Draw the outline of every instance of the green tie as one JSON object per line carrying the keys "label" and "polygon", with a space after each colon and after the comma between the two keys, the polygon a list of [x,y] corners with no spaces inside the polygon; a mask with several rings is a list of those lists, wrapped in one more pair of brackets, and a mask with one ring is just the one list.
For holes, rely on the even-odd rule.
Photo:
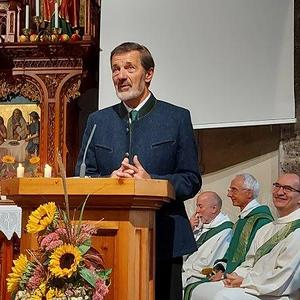
{"label": "green tie", "polygon": [[136,122],[134,121],[138,120],[138,113],[140,113],[136,110],[132,110],[130,113],[130,118],[132,122]]}

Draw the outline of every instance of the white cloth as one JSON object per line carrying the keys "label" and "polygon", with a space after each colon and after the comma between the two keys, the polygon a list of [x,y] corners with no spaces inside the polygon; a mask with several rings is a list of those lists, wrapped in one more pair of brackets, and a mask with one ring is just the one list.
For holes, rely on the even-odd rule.
{"label": "white cloth", "polygon": [[[183,283],[183,287],[195,281],[200,277],[205,277],[200,273],[203,268],[207,267],[211,267],[217,259],[223,258],[224,255],[229,245],[232,235],[232,229],[224,229],[224,230],[215,235],[198,248],[198,250],[192,254],[184,257],[182,277]],[[197,234],[197,241],[200,237],[200,236],[209,230],[218,226],[225,222],[230,221],[230,219],[225,214],[220,213],[216,217],[211,223],[207,224],[203,224],[203,228],[201,234]]]}
{"label": "white cloth", "polygon": [[[18,141],[10,140],[6,140],[5,142],[0,145],[0,156],[9,155],[13,156],[15,158],[16,162],[24,162],[26,158],[26,147],[28,143],[27,141],[23,140]],[[14,145],[9,144],[12,142],[17,143],[17,145],[13,144]]]}
{"label": "white cloth", "polygon": [[262,205],[255,199],[254,199],[248,203],[241,212],[240,211],[239,217],[243,219],[244,218],[253,210],[258,207]]}
{"label": "white cloth", "polygon": [[300,208],[290,214],[264,226],[258,231],[247,254],[246,259],[234,272],[244,278],[241,288],[225,288],[222,282],[216,282],[200,284],[193,292],[192,299],[211,300],[223,300],[227,299],[234,300],[250,299],[277,300],[293,300],[300,299],[300,240],[300,229],[297,229],[280,242],[267,254],[262,257],[254,264],[254,260],[255,254],[259,247],[288,223],[295,220],[300,219]]}
{"label": "white cloth", "polygon": [[[20,239],[21,235],[21,227],[22,213],[22,209],[16,205],[0,205],[0,230],[6,237],[9,241],[11,239],[14,233],[16,233]],[[1,204],[1,200],[0,199],[0,204]]]}

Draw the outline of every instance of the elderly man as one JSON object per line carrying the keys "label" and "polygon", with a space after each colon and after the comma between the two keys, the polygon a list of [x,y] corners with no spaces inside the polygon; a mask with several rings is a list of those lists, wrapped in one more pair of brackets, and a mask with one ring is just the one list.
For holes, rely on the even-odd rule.
{"label": "elderly man", "polygon": [[[249,174],[240,174],[233,179],[228,190],[228,197],[230,197],[234,206],[238,206],[241,211],[238,220],[234,226],[234,231],[232,239],[223,259],[215,265],[215,268],[220,269],[223,267],[224,273],[230,273],[236,269],[245,259],[245,257],[257,232],[260,228],[273,220],[271,213],[268,207],[264,205],[260,205],[257,200],[259,192],[259,184],[253,176]],[[192,283],[185,288],[184,299],[193,299],[195,300],[202,296],[201,288],[203,281],[202,279],[198,282]],[[211,278],[212,281],[217,281],[221,280],[223,276],[223,272],[221,271]]]}
{"label": "elderly man", "polygon": [[193,228],[194,234],[197,244],[198,250],[185,258],[183,265],[183,271],[182,275],[183,283],[183,288],[188,284],[193,282],[204,276],[200,273],[203,268],[211,266],[216,260],[223,257],[229,245],[232,234],[232,226],[233,224],[227,216],[221,213],[222,201],[220,197],[214,192],[208,191],[200,194],[197,198],[196,210],[195,214],[191,217],[190,221]]}
{"label": "elderly man", "polygon": [[300,295],[300,250],[300,177],[295,174],[283,174],[273,185],[273,203],[277,210],[279,219],[265,226],[258,231],[244,262],[236,269],[234,273],[227,274],[227,278],[222,282],[218,282],[206,283],[200,286],[199,297],[196,299],[209,299],[220,300],[225,299],[238,300],[243,299],[248,300],[259,300],[257,299],[272,300],[277,299],[286,300],[299,299]]}
{"label": "elderly man", "polygon": [[111,53],[111,62],[112,80],[120,102],[114,106],[100,110],[91,114],[88,119],[79,156],[75,173],[81,176],[88,175],[95,177],[110,176],[114,178],[157,179],[169,180],[175,191],[175,200],[162,206],[156,213],[156,273],[155,278],[156,300],[182,300],[182,256],[195,252],[197,248],[183,202],[197,194],[201,186],[201,177],[199,172],[198,155],[189,111],[166,102],[158,100],[150,91],[150,85],[154,72],[155,65],[151,53],[145,46],[131,42],[126,42],[116,47]]}

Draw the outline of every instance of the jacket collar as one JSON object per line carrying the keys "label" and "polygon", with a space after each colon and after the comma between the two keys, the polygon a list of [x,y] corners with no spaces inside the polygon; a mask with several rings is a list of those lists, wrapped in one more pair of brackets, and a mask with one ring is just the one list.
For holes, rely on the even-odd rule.
{"label": "jacket collar", "polygon": [[[152,92],[151,95],[147,102],[145,103],[139,111],[139,119],[143,118],[146,115],[151,112],[157,102],[157,99],[153,96]],[[128,120],[129,116],[129,114],[123,102],[121,102],[117,104],[112,107],[122,120],[123,119]]]}

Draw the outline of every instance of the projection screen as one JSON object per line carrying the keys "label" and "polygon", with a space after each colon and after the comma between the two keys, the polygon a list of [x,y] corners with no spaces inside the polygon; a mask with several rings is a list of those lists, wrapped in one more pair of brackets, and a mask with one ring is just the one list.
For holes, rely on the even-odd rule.
{"label": "projection screen", "polygon": [[208,128],[287,123],[295,122],[293,39],[293,16],[294,4],[292,0],[144,0],[103,0],[101,9],[100,70],[99,107],[103,108],[118,102],[112,82],[109,59],[110,51],[119,44],[125,41],[135,41],[146,45],[152,53],[156,64],[155,73],[150,88],[157,98],[190,109],[194,128]]}

